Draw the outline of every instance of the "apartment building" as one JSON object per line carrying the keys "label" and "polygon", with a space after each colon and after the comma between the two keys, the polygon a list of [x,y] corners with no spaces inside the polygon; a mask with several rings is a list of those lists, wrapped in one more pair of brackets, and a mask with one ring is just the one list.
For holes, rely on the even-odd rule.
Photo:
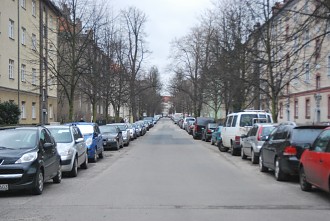
{"label": "apartment building", "polygon": [[56,120],[57,101],[56,84],[52,69],[56,69],[57,59],[55,51],[57,40],[57,19],[59,12],[50,0],[2,0],[0,6],[0,102],[11,101],[17,104],[21,111],[19,124],[31,124],[48,123]]}
{"label": "apartment building", "polygon": [[[282,2],[278,2],[274,5],[270,19],[263,24],[255,26],[257,30],[251,36],[249,44],[259,52],[259,54],[249,57],[253,57],[250,62],[253,62],[251,73],[258,75],[260,79],[269,79],[270,74],[273,78],[273,85],[265,84],[261,80],[259,83],[263,90],[256,96],[260,99],[258,108],[267,109],[271,108],[269,97],[265,96],[265,92],[269,92],[271,86],[277,86],[280,92],[278,102],[276,103],[278,112],[278,122],[293,121],[299,124],[304,124],[326,122],[330,120],[330,32],[329,14],[328,9],[323,5],[327,2],[312,0],[285,0]],[[265,61],[266,55],[260,53],[265,48],[264,42],[269,41],[271,60],[268,64]],[[266,32],[270,38],[265,40]]]}

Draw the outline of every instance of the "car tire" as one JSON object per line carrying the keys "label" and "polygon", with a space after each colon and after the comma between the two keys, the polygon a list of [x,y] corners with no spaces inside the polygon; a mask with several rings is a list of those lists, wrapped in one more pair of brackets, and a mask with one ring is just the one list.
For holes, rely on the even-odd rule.
{"label": "car tire", "polygon": [[304,171],[304,169],[302,166],[299,171],[299,180],[300,186],[302,191],[310,191],[312,190],[312,186],[308,181],[307,183],[306,175]]}
{"label": "car tire", "polygon": [[287,179],[287,174],[284,173],[281,168],[280,161],[279,162],[278,158],[275,159],[274,171],[275,179],[278,181],[283,181]]}
{"label": "car tire", "polygon": [[211,138],[211,145],[214,145],[214,142]]}
{"label": "car tire", "polygon": [[222,141],[218,146],[220,152],[227,152],[228,150],[228,148],[224,146],[223,147]]}
{"label": "car tire", "polygon": [[255,154],[254,150],[252,148],[251,150],[251,160],[252,164],[257,164],[258,163],[258,159],[259,159]]}
{"label": "car tire", "polygon": [[102,159],[104,158],[103,151],[100,151],[102,152],[98,154],[98,156],[101,160]]}
{"label": "car tire", "polygon": [[260,151],[259,160],[259,171],[262,172],[267,172],[268,170],[268,168],[264,166],[263,161],[262,153]]}
{"label": "car tire", "polygon": [[95,163],[96,163],[97,159],[97,157],[96,150],[93,157],[94,158],[90,158],[90,162]]}
{"label": "car tire", "polygon": [[88,156],[86,152],[85,156],[85,160],[83,164],[81,164],[80,168],[84,169],[88,169]]}
{"label": "car tire", "polygon": [[247,159],[247,155],[245,155],[244,150],[245,149],[241,148],[241,157],[243,160]]}
{"label": "car tire", "polygon": [[53,177],[53,183],[58,183],[56,184],[61,183],[62,177],[61,164],[59,164],[58,170],[56,175],[57,176]]}
{"label": "car tire", "polygon": [[43,191],[44,185],[44,178],[43,173],[40,169],[37,171],[36,178],[36,184],[34,188],[32,188],[32,194],[37,195],[41,195]]}
{"label": "car tire", "polygon": [[77,158],[75,158],[73,164],[72,169],[69,173],[69,176],[72,177],[76,177],[78,174],[78,165]]}
{"label": "car tire", "polygon": [[116,148],[117,152],[120,148],[119,142],[117,142]]}
{"label": "car tire", "polygon": [[231,147],[231,155],[234,156],[236,155],[236,151],[234,147],[234,145],[232,142]]}

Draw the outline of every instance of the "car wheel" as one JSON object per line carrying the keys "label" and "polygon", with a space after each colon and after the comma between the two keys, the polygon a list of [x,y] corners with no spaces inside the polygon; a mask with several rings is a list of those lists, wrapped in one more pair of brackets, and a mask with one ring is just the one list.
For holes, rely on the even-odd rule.
{"label": "car wheel", "polygon": [[248,158],[247,157],[244,152],[244,150],[245,149],[241,148],[241,157],[243,160]]}
{"label": "car wheel", "polygon": [[252,164],[257,164],[258,162],[258,158],[255,154],[254,150],[252,148],[251,153],[251,160]]}
{"label": "car wheel", "polygon": [[228,150],[228,148],[224,146],[223,147],[222,141],[218,146],[220,152],[227,152]]}
{"label": "car wheel", "polygon": [[118,141],[117,143],[116,148],[117,152],[120,148],[120,145]]}
{"label": "car wheel", "polygon": [[95,163],[97,160],[97,155],[96,150],[93,157],[93,158],[90,159],[91,162]]}
{"label": "car wheel", "polygon": [[260,151],[259,160],[259,168],[260,172],[267,172],[268,170],[268,168],[264,166],[263,161],[262,153]]}
{"label": "car wheel", "polygon": [[79,167],[83,169],[88,169],[88,156],[86,152],[85,157],[85,162]]}
{"label": "car wheel", "polygon": [[214,145],[214,141],[215,140],[211,139],[211,145]]}
{"label": "car wheel", "polygon": [[234,156],[236,155],[236,151],[234,147],[234,145],[232,142],[231,147],[231,155]]}
{"label": "car wheel", "polygon": [[53,177],[53,183],[61,183],[62,177],[61,165],[59,165],[57,173],[55,177]]}
{"label": "car wheel", "polygon": [[35,195],[41,195],[43,191],[44,185],[44,177],[42,171],[39,170],[41,169],[39,169],[36,175],[36,184],[34,188],[32,189],[32,193]]}
{"label": "car wheel", "polygon": [[275,178],[277,181],[281,181],[286,180],[287,176],[281,169],[280,160],[279,162],[278,158],[276,158],[274,167],[275,169],[274,173],[275,177]]}
{"label": "car wheel", "polygon": [[74,177],[76,177],[78,173],[78,165],[77,158],[75,158],[73,164],[72,169],[69,173],[69,176]]}
{"label": "car wheel", "polygon": [[98,154],[98,156],[101,160],[102,159],[104,158],[103,153],[103,151],[100,151],[102,152]]}
{"label": "car wheel", "polygon": [[301,190],[306,191],[310,191],[312,190],[312,186],[308,181],[307,183],[306,175],[304,171],[304,169],[302,166],[299,171],[299,179]]}

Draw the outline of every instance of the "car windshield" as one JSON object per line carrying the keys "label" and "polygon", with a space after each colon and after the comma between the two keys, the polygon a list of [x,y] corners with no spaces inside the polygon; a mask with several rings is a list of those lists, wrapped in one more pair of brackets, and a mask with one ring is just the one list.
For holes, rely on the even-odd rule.
{"label": "car windshield", "polygon": [[71,143],[72,141],[72,136],[69,128],[48,128],[50,131],[52,135],[57,143]]}
{"label": "car windshield", "polygon": [[121,131],[126,131],[127,128],[126,125],[117,125]]}
{"label": "car windshield", "polygon": [[323,130],[324,129],[317,129],[313,128],[305,129],[296,129],[296,127],[293,131],[292,136],[292,140],[293,142],[302,143],[313,143],[314,141],[317,137]]}
{"label": "car windshield", "polygon": [[80,129],[81,133],[85,135],[86,134],[93,134],[93,125],[78,125],[76,126]]}
{"label": "car windshield", "polygon": [[117,133],[117,128],[116,126],[106,125],[101,125],[103,126],[99,126],[99,128],[102,134],[103,133]]}
{"label": "car windshield", "polygon": [[0,130],[0,147],[4,148],[15,149],[19,149],[32,148],[36,146],[37,144],[37,130],[35,129],[7,129],[5,130]]}

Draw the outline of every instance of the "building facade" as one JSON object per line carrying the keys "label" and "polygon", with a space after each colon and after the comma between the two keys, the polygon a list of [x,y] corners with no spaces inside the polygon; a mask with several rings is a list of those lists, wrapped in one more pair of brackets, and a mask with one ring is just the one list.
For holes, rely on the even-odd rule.
{"label": "building facade", "polygon": [[21,124],[31,124],[48,123],[56,120],[56,110],[57,103],[56,82],[52,74],[51,68],[56,68],[57,65],[51,67],[48,65],[51,58],[56,65],[57,54],[51,50],[57,43],[57,19],[59,12],[53,4],[47,0],[3,0],[0,5],[0,102],[11,101],[17,104],[21,111],[19,122]]}

